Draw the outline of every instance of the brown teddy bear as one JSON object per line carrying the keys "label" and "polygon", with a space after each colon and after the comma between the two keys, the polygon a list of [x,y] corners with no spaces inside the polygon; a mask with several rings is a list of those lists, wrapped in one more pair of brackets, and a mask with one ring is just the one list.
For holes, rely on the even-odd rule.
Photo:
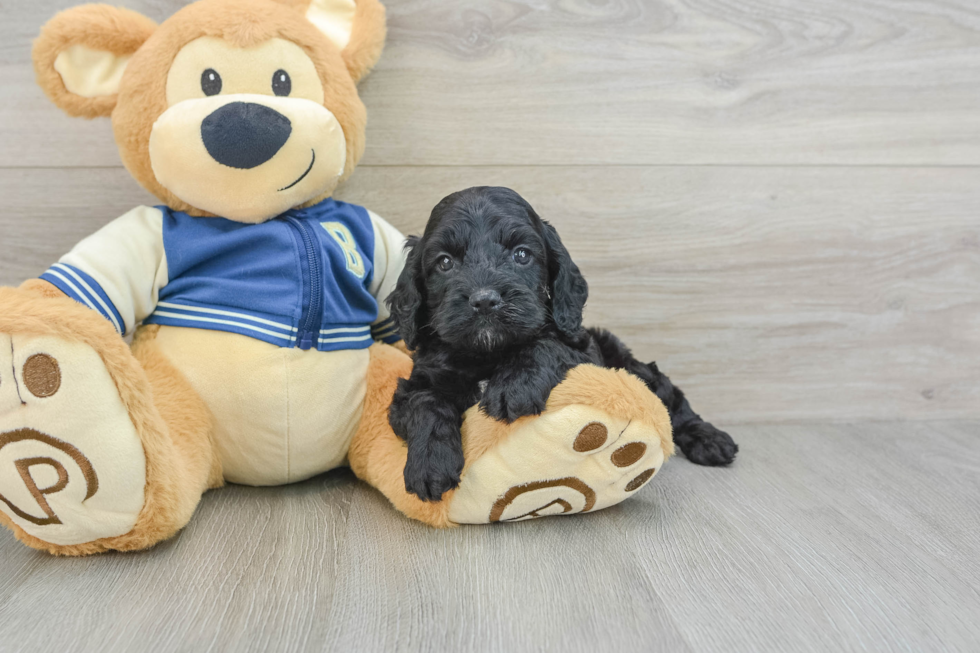
{"label": "brown teddy bear", "polygon": [[203,492],[226,482],[268,486],[298,481],[346,464],[408,516],[438,527],[598,510],[623,500],[649,480],[673,451],[668,412],[640,381],[624,372],[581,366],[553,391],[544,414],[504,425],[471,408],[463,425],[466,462],[460,486],[430,504],[406,492],[402,475],[407,449],[388,426],[387,411],[397,381],[412,368],[383,302],[403,268],[403,236],[371,211],[330,198],[338,183],[352,172],[364,150],[366,112],[355,87],[380,56],[385,36],[384,9],[376,0],[199,0],[158,26],[136,12],[104,5],[85,5],[60,13],[45,26],[33,49],[37,80],[52,101],[72,116],[111,116],[120,156],[133,177],[162,201],[161,207],[137,207],[86,239],[40,277],[0,291],[0,520],[28,545],[66,556],[145,548],[173,535],[188,522]]}

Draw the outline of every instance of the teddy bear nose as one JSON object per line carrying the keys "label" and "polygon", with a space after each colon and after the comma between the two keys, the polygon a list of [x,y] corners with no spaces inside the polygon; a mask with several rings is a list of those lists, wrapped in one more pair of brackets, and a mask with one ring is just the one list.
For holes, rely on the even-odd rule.
{"label": "teddy bear nose", "polygon": [[204,144],[211,157],[219,163],[233,168],[244,169],[255,168],[271,159],[287,141],[291,133],[291,123],[284,115],[270,108],[257,103],[231,102],[220,107],[205,118],[201,125],[201,133]]}

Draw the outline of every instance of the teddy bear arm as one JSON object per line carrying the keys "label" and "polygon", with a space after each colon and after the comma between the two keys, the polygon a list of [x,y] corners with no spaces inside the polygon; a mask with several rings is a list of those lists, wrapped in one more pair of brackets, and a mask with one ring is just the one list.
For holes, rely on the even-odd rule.
{"label": "teddy bear arm", "polygon": [[92,235],[82,240],[67,254],[45,271],[39,278],[51,287],[29,282],[27,289],[45,296],[52,296],[52,287],[83,305],[100,313],[121,334],[128,334],[155,310],[160,290],[168,282],[168,272],[163,240],[163,212],[159,208],[140,206],[114,220]]}
{"label": "teddy bear arm", "polygon": [[62,298],[66,296],[61,290],[49,282],[39,278],[32,278],[23,282],[18,288],[23,291],[38,297],[51,299],[54,298]]}

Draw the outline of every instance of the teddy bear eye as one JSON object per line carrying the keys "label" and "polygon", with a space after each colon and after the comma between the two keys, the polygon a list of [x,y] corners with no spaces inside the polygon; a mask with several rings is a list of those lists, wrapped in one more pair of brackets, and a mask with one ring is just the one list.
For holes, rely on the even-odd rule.
{"label": "teddy bear eye", "polygon": [[206,96],[212,96],[220,93],[222,86],[222,80],[219,74],[213,69],[209,68],[204,71],[201,76],[201,87]]}
{"label": "teddy bear eye", "polygon": [[284,70],[280,69],[274,73],[272,81],[272,87],[273,91],[276,96],[288,96],[291,91],[291,79],[288,73]]}

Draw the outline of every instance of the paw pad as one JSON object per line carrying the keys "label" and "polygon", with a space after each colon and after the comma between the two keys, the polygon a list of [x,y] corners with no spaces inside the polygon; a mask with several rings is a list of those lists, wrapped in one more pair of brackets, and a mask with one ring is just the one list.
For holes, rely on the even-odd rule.
{"label": "paw pad", "polygon": [[646,451],[646,444],[641,442],[633,442],[624,445],[612,453],[611,460],[614,465],[618,467],[627,467],[640,460]]}
{"label": "paw pad", "polygon": [[643,472],[629,482],[625,488],[625,490],[631,492],[636,490],[643,486],[655,473],[657,469],[651,468]]}
{"label": "paw pad", "polygon": [[23,365],[23,380],[27,388],[35,397],[46,398],[55,395],[60,388],[62,379],[60,368],[55,358],[47,354],[38,353],[29,357]]}
{"label": "paw pad", "polygon": [[592,451],[599,448],[605,444],[608,436],[608,430],[605,425],[598,422],[592,422],[584,427],[579,433],[573,444],[573,449],[578,452],[585,452]]}
{"label": "paw pad", "polygon": [[[530,482],[512,486],[494,502],[489,514],[489,522],[509,522],[555,515],[590,511],[597,503],[597,491],[577,475],[563,478]],[[615,468],[624,470],[599,479],[607,484],[618,485],[617,478],[622,478],[627,468],[635,465],[645,457],[648,449],[647,442],[632,441],[617,447],[610,454],[599,450],[608,445],[611,450],[616,443],[609,443],[610,430],[605,424],[593,421],[582,427],[572,444],[573,450],[590,458],[607,457],[608,463],[600,464],[607,469]],[[656,468],[649,468],[632,478],[621,491],[634,492],[651,479],[656,472]],[[628,423],[616,439],[621,438],[629,427]]]}

